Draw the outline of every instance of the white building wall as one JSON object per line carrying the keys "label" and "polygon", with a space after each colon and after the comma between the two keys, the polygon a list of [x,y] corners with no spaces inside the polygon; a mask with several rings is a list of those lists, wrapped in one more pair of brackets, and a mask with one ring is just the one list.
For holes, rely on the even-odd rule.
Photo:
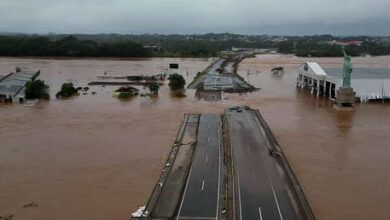
{"label": "white building wall", "polygon": [[[351,86],[356,93],[356,97],[359,98],[363,102],[370,100],[380,99],[384,98],[386,99],[390,98],[390,79],[386,78],[385,79],[353,78],[353,75],[351,81]],[[335,92],[343,85],[343,79],[334,77],[326,74],[319,65],[315,63],[307,62],[307,72],[304,69],[302,65],[298,70],[297,86],[304,87],[312,88],[312,93],[313,91],[312,84],[309,83],[313,80],[321,81],[321,86],[326,81],[335,84]],[[304,81],[298,76],[300,75],[304,76],[310,79],[305,85]]]}

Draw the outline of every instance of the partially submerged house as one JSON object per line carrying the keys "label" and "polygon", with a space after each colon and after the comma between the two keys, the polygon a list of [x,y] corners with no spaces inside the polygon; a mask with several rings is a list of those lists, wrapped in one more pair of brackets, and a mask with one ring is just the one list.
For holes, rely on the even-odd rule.
{"label": "partially submerged house", "polygon": [[[312,93],[314,93],[318,96],[326,96],[333,100],[336,98],[336,92],[343,84],[343,67],[336,67],[322,68],[317,62],[307,62],[298,69],[297,86],[310,89]],[[356,101],[366,102],[371,101],[386,100],[390,100],[390,68],[382,68],[354,67],[352,73],[351,86],[356,93]]]}
{"label": "partially submerged house", "polygon": [[40,72],[40,71],[35,72],[33,71],[28,71],[18,70],[15,72],[9,73],[9,74],[1,78],[0,79],[0,102],[19,102],[25,100],[25,87],[26,83],[34,80],[39,76]]}

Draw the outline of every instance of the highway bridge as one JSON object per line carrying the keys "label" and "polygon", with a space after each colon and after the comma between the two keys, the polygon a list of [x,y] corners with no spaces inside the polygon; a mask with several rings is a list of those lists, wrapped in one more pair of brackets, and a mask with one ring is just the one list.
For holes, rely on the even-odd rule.
{"label": "highway bridge", "polygon": [[221,124],[220,115],[201,115],[199,123],[197,142],[192,164],[187,183],[185,188],[180,207],[178,211],[177,219],[181,220],[190,219],[217,219],[219,208],[219,199],[221,179],[221,152],[220,150],[221,146],[220,142],[221,138]]}
{"label": "highway bridge", "polygon": [[[314,220],[315,217],[305,196],[286,158],[271,131],[259,112],[244,106],[227,108],[224,114],[186,115],[177,138],[169,155],[161,176],[146,206],[141,208],[132,215],[133,219],[144,219],[207,220],[228,219],[245,220],[249,219],[272,220]],[[229,182],[233,186],[228,188]]]}
{"label": "highway bridge", "polygon": [[297,214],[289,198],[285,185],[285,181],[279,173],[274,157],[268,152],[272,149],[267,141],[265,133],[253,111],[239,108],[237,109],[228,109],[227,114],[233,159],[234,177],[235,213],[236,219],[286,219],[293,220],[297,219]]}
{"label": "highway bridge", "polygon": [[237,54],[229,58],[221,58],[213,63],[196,77],[188,86],[189,89],[201,89],[207,91],[221,91],[234,93],[249,92],[257,90],[257,89],[248,83],[239,76],[236,71],[237,66],[247,54]]}

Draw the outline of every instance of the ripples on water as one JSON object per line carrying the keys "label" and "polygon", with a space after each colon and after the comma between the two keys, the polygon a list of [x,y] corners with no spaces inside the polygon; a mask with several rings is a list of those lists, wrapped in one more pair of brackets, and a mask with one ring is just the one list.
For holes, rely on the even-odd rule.
{"label": "ripples on water", "polygon": [[[172,98],[167,85],[162,87],[158,98],[135,97],[127,101],[121,101],[111,96],[116,87],[92,86],[88,94],[64,100],[55,100],[55,95],[62,83],[70,81],[77,86],[85,86],[99,75],[151,74],[158,73],[171,62],[178,62],[181,67],[179,71],[189,83],[198,71],[203,70],[212,59],[153,59],[119,60],[56,60],[0,59],[0,74],[11,72],[16,65],[41,70],[42,74],[40,78],[50,85],[51,102],[43,101],[33,108],[17,104],[0,106],[1,121],[0,126],[0,214],[14,214],[17,219],[128,219],[130,213],[145,203],[158,176],[167,153],[175,137],[184,113],[222,113],[226,107],[243,104],[260,109],[274,132],[291,163],[319,219],[369,219],[374,216],[378,219],[390,219],[390,213],[387,206],[390,202],[389,144],[390,138],[390,105],[386,104],[358,104],[355,112],[337,112],[332,107],[332,103],[325,99],[312,97],[310,93],[295,88],[296,68],[306,60],[289,56],[264,55],[244,60],[239,69],[241,76],[261,90],[250,94],[224,94],[223,102],[208,102],[195,100],[193,90],[186,90],[187,98]],[[355,58],[355,65],[370,66],[387,66],[390,60],[388,56],[377,58]],[[328,66],[342,65],[340,58],[310,58]],[[284,74],[276,75],[270,72],[271,68],[282,65],[286,69]],[[38,207],[23,210],[23,205],[30,202],[38,203]],[[138,87],[143,93],[148,91],[142,87]],[[91,91],[96,91],[97,95],[91,95]]]}

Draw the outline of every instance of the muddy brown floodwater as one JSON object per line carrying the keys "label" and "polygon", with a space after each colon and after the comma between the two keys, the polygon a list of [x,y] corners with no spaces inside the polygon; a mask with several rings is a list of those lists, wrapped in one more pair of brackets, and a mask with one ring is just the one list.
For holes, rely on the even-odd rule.
{"label": "muddy brown floodwater", "polygon": [[[239,67],[239,72],[246,80],[262,90],[249,94],[224,94],[222,102],[208,102],[195,99],[193,90],[186,90],[187,98],[171,98],[167,84],[162,87],[158,98],[135,97],[127,101],[120,101],[112,97],[112,93],[117,87],[92,86],[88,94],[65,100],[57,100],[53,97],[63,82],[71,81],[77,86],[83,86],[105,72],[109,75],[152,74],[158,73],[171,62],[178,62],[181,68],[177,72],[183,74],[188,82],[200,71],[211,63],[213,59],[160,59],[104,60],[83,59],[79,60],[23,59],[0,58],[0,75],[10,72],[17,66],[42,70],[40,78],[50,85],[52,101],[43,101],[33,107],[26,107],[20,104],[0,105],[0,215],[14,215],[14,219],[81,219],[128,219],[131,213],[146,202],[158,177],[181,122],[184,113],[222,113],[226,107],[244,104],[260,110],[281,144],[319,220],[338,219],[390,219],[390,159],[390,104],[357,104],[355,112],[337,112],[332,107],[332,103],[325,99],[312,97],[308,92],[296,89],[294,84],[298,66],[306,59],[274,54],[244,60]],[[390,57],[353,59],[355,66],[390,66]],[[310,58],[326,66],[341,66],[343,60],[339,58]],[[285,66],[285,74],[273,75],[271,69],[277,66]],[[28,203],[34,204],[23,208]]]}

